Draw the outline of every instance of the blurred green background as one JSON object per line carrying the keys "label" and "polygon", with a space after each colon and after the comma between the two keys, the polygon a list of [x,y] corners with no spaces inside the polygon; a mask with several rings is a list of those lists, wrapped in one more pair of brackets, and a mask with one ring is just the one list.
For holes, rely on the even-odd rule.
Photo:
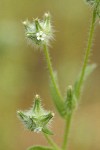
{"label": "blurred green background", "polygon": [[[17,110],[22,109],[22,110],[27,109],[31,106],[33,102],[33,98],[35,94],[39,94],[46,109],[53,110],[56,114],[54,120],[52,124],[52,130],[55,131],[55,135],[53,137],[58,144],[62,142],[64,124],[62,119],[58,115],[56,112],[52,102],[49,90],[49,84],[47,69],[42,51],[34,51],[33,47],[28,45],[25,38],[23,26],[21,22],[28,18],[30,20],[37,17],[42,17],[43,13],[49,11],[52,15],[52,22],[54,27],[56,31],[55,36],[55,40],[50,48],[50,52],[52,57],[53,67],[57,70],[58,74],[59,81],[62,93],[65,94],[66,85],[73,84],[79,72],[84,54],[84,48],[86,47],[89,28],[89,24],[91,19],[91,10],[86,4],[85,6],[84,0],[26,0],[22,1],[18,0],[0,0],[0,150],[24,150],[28,147],[35,144],[47,144],[44,138],[40,134],[36,134],[26,130],[17,118],[16,113]],[[100,26],[97,22],[94,44],[93,45],[93,51],[91,57],[90,63],[96,62],[98,66],[86,83],[86,87],[82,96],[82,100],[78,110],[74,117],[71,135],[70,140],[70,150],[100,150],[100,92]]]}

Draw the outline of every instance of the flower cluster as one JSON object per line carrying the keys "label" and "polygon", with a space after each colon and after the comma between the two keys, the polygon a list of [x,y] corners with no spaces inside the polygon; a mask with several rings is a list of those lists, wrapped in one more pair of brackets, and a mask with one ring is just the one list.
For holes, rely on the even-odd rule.
{"label": "flower cluster", "polygon": [[24,111],[17,111],[18,116],[23,123],[26,127],[28,129],[32,131],[37,132],[37,133],[42,131],[43,132],[47,134],[51,134],[51,135],[53,134],[52,131],[51,132],[48,128],[48,126],[50,122],[54,116],[54,113],[45,111],[41,105],[41,101],[39,96],[37,94],[35,97],[35,101],[33,106],[30,110],[26,111],[22,112]]}
{"label": "flower cluster", "polygon": [[30,40],[33,45],[40,47],[44,44],[45,44],[49,45],[49,41],[53,39],[53,31],[51,23],[51,18],[49,13],[45,13],[43,18],[44,19],[40,20],[38,18],[33,20],[33,21],[31,24],[28,20],[23,22],[23,23],[25,27],[25,31],[26,37]]}

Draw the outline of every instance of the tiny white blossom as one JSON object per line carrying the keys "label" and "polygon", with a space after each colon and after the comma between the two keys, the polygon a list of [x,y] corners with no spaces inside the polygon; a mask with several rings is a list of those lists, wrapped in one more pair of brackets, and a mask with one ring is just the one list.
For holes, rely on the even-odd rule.
{"label": "tiny white blossom", "polygon": [[44,41],[46,36],[45,32],[44,34],[43,31],[39,31],[41,32],[36,33],[37,39],[38,40]]}

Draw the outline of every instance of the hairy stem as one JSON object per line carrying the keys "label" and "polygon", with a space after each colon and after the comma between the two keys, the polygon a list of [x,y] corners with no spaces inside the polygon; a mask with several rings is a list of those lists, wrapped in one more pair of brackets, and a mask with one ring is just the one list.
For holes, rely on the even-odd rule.
{"label": "hairy stem", "polygon": [[[90,27],[90,31],[89,35],[88,42],[85,55],[84,61],[82,69],[80,78],[77,88],[76,96],[78,99],[79,100],[81,89],[81,87],[83,83],[85,73],[89,58],[89,57],[91,50],[93,38],[94,31],[95,27],[96,17],[97,13],[96,15],[97,8],[98,6],[94,8],[92,18],[92,22]],[[68,146],[68,142],[71,125],[71,122],[73,115],[74,110],[71,115],[70,114],[66,120],[66,123],[64,135],[64,139],[62,148],[63,150],[67,150]]]}
{"label": "hairy stem", "polygon": [[76,97],[79,99],[80,94],[82,85],[84,78],[85,73],[89,58],[89,57],[91,50],[93,39],[94,31],[95,27],[96,17],[97,13],[96,15],[97,8],[98,7],[94,8],[92,18],[92,23],[91,23],[89,35],[88,42],[85,55],[84,61],[82,69],[80,78],[77,88],[76,93]]}
{"label": "hairy stem", "polygon": [[49,135],[48,137],[48,135],[44,133],[44,135],[48,142],[52,147],[54,150],[61,150],[50,137]]}
{"label": "hairy stem", "polygon": [[64,137],[62,148],[64,150],[66,150],[68,144],[69,136],[71,125],[72,118],[72,114],[68,115],[68,116],[66,120],[65,126]]}
{"label": "hairy stem", "polygon": [[53,100],[56,107],[61,116],[63,116],[63,99],[58,87],[57,83],[56,82],[53,70],[52,65],[50,58],[49,52],[48,48],[46,44],[44,44],[44,53],[46,60],[47,65],[50,77],[50,81],[52,82],[53,88],[53,92],[54,94],[52,95],[56,97],[53,97]]}
{"label": "hairy stem", "polygon": [[57,93],[60,98],[62,99],[60,92],[58,88],[54,77],[52,65],[49,54],[49,51],[46,44],[44,46],[44,52],[47,63],[49,72],[52,82],[53,83]]}

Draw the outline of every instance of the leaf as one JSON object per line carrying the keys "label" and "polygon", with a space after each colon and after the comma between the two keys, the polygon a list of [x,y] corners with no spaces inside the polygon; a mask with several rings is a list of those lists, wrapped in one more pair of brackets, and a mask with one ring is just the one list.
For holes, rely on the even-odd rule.
{"label": "leaf", "polygon": [[28,150],[53,150],[53,149],[49,147],[39,146],[34,146],[27,149]]}
{"label": "leaf", "polygon": [[97,66],[96,64],[90,64],[92,65],[88,65],[86,68],[84,79],[85,80],[88,78]]}
{"label": "leaf", "polygon": [[56,88],[55,86],[51,79],[50,80],[50,85],[51,93],[54,103],[56,107],[56,108],[61,116],[64,117],[64,103],[61,96],[60,97],[60,93],[58,93],[59,88],[57,82],[58,84],[57,79],[57,77],[55,73],[54,74],[55,81],[56,83]]}
{"label": "leaf", "polygon": [[[83,85],[82,85],[83,87],[84,83],[86,80],[91,74],[97,66],[96,64],[90,64],[92,65],[88,65],[86,68],[85,73],[83,80]],[[78,93],[77,95],[77,92],[79,91],[77,91],[80,80],[81,73],[80,73],[74,85],[74,92],[77,98]]]}

